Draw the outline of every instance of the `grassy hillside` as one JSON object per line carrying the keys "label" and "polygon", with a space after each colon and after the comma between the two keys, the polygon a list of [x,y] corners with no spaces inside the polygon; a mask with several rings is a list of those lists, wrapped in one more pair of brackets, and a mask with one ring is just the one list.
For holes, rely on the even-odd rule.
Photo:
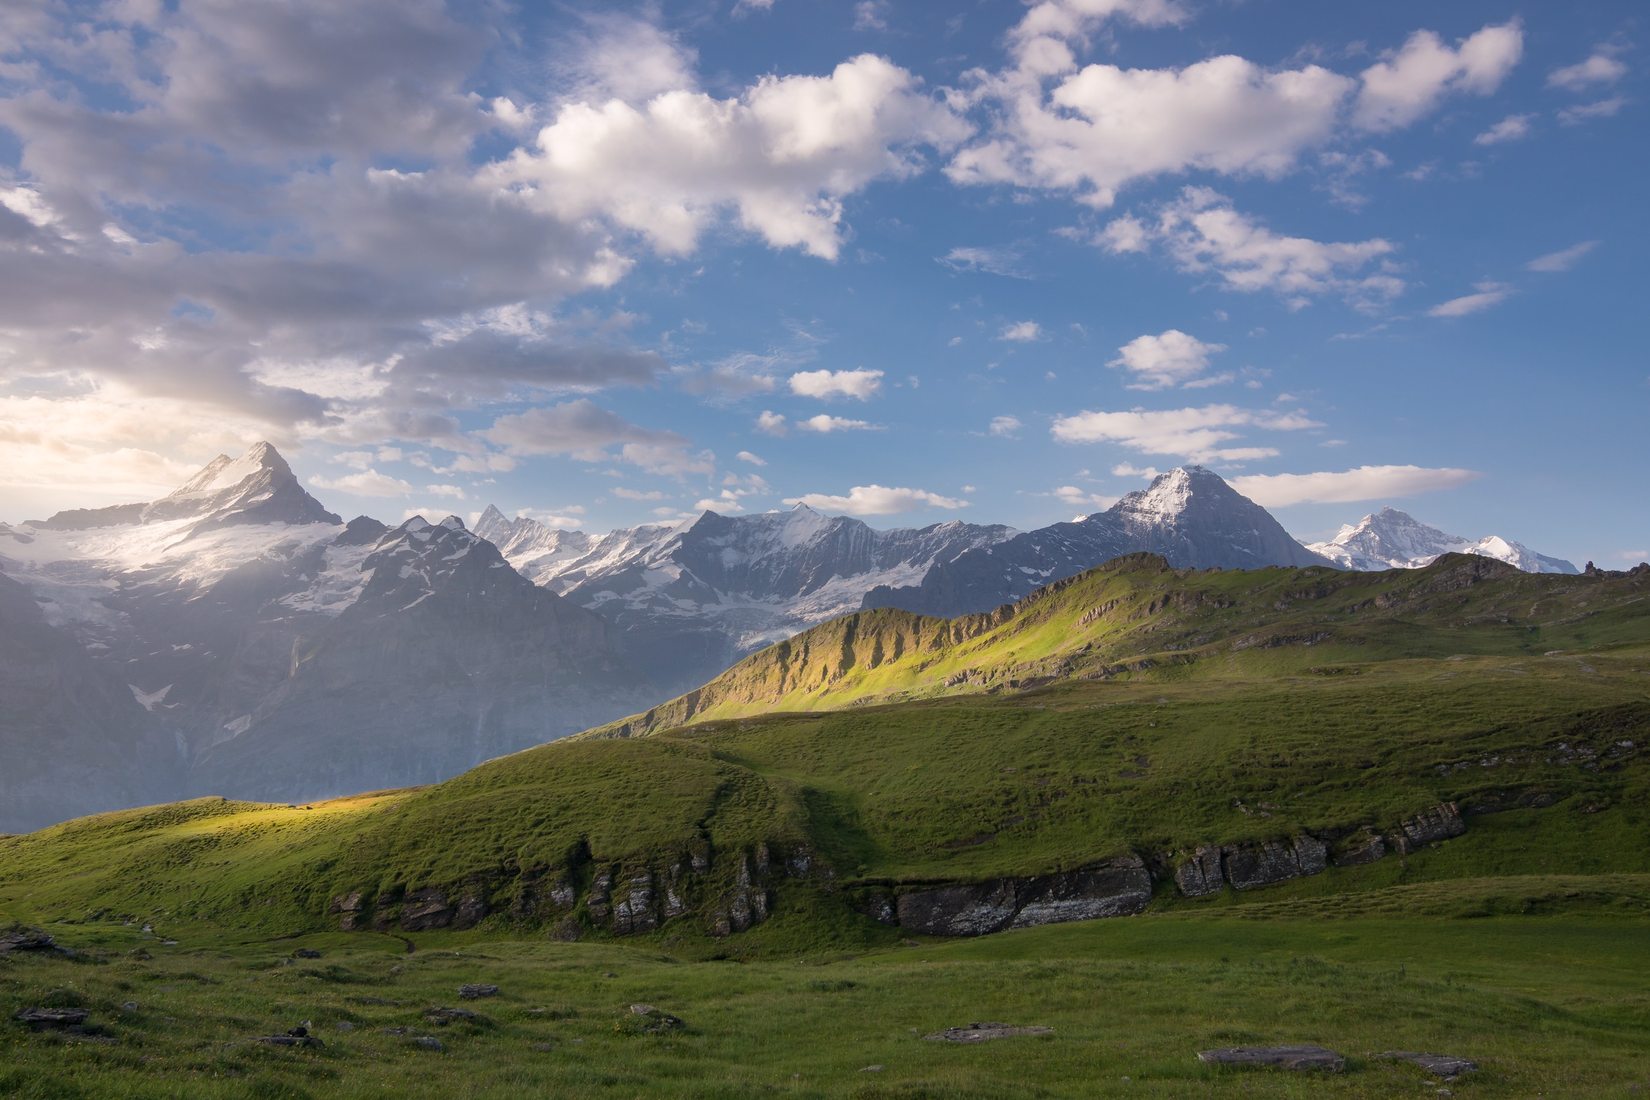
{"label": "grassy hillside", "polygon": [[839,618],[757,653],[694,692],[583,736],[636,736],[705,721],[767,713],[827,710],[871,703],[1019,690],[1068,679],[1257,679],[1336,663],[1467,655],[1525,655],[1645,639],[1650,570],[1591,576],[1530,575],[1482,556],[1447,555],[1424,570],[1363,573],[1316,569],[1225,571],[1172,570],[1157,556],[1130,554],[991,613],[944,621],[895,610],[867,611]]}

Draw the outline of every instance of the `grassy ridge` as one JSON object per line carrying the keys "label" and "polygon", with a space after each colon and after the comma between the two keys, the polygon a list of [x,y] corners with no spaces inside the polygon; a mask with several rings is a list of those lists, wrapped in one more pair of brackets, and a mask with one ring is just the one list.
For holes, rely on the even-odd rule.
{"label": "grassy ridge", "polygon": [[944,621],[895,610],[866,611],[838,618],[752,656],[703,687],[651,710],[580,736],[636,736],[726,718],[1018,689],[1055,680],[1182,677],[1252,679],[1343,660],[1360,662],[1459,655],[1519,655],[1645,640],[1650,572],[1596,576],[1530,575],[1482,556],[1447,555],[1425,569],[1362,574],[1317,568],[1228,571],[1173,570],[1154,555],[1128,555],[991,613]]}

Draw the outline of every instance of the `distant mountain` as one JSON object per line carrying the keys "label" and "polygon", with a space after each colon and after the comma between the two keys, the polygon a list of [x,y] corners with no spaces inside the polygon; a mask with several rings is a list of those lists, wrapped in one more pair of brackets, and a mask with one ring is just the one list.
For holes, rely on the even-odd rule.
{"label": "distant mountain", "polygon": [[497,541],[507,557],[525,576],[610,620],[631,659],[675,691],[701,683],[747,654],[833,617],[858,609],[866,593],[877,586],[914,584],[935,567],[968,552],[1015,536],[1013,528],[948,522],[917,529],[876,530],[851,517],[828,517],[802,505],[790,511],[728,517],[709,511],[683,523],[618,530],[600,538],[548,528],[530,519],[509,520],[492,507],[477,522],[476,533]]}
{"label": "distant mountain", "polygon": [[1129,493],[1110,508],[1077,521],[1057,524],[1015,536],[999,543],[973,548],[929,569],[915,584],[881,586],[868,592],[862,604],[867,608],[889,607],[944,617],[984,611],[1018,600],[1043,585],[1075,575],[1111,559],[1138,551],[1160,555],[1176,568],[1257,568],[1267,566],[1326,566],[1334,564],[1295,541],[1266,510],[1240,494],[1215,473],[1196,465],[1158,475],[1147,489]]}
{"label": "distant mountain", "polygon": [[0,528],[1,642],[59,656],[0,670],[5,700],[48,697],[49,683],[78,684],[76,700],[25,706],[39,733],[4,739],[9,766],[0,771],[0,831],[40,824],[40,813],[21,809],[49,776],[77,774],[55,765],[100,760],[105,780],[74,782],[97,795],[73,804],[62,788],[59,816],[183,793],[175,784],[206,793],[298,800],[386,785],[439,780],[489,757],[548,740],[645,705],[663,694],[621,656],[605,620],[517,575],[495,548],[451,518],[436,526],[417,518],[393,529],[363,516],[346,525],[305,492],[275,448],[261,443],[236,460],[221,455],[178,490],[155,502],[59,513],[48,520]]}
{"label": "distant mountain", "polygon": [[1309,545],[1309,549],[1349,569],[1368,570],[1423,567],[1444,553],[1465,553],[1494,558],[1531,573],[1579,573],[1575,565],[1569,561],[1536,553],[1522,544],[1493,535],[1473,542],[1424,524],[1404,512],[1386,506],[1377,513],[1366,515],[1357,523],[1343,526],[1333,540]]}

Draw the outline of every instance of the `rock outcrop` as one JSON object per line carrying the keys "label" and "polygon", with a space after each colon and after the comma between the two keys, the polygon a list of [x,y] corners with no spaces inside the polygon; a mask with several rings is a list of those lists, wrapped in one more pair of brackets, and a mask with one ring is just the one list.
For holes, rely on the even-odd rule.
{"label": "rock outcrop", "polygon": [[1138,913],[1151,901],[1152,878],[1139,856],[1129,855],[1079,870],[1028,878],[999,878],[971,884],[949,885],[911,891],[898,896],[894,912],[900,928],[923,934],[972,937],[1006,929]]}
{"label": "rock outcrop", "polygon": [[1327,865],[1327,848],[1321,840],[1304,833],[1285,840],[1269,840],[1256,843],[1225,846],[1222,851],[1227,881],[1236,890],[1248,890],[1323,872]]}
{"label": "rock outcrop", "polygon": [[1198,1052],[1198,1060],[1208,1064],[1252,1066],[1271,1066],[1293,1070],[1314,1070],[1341,1073],[1345,1068],[1345,1057],[1332,1050],[1314,1045],[1286,1045],[1273,1047],[1242,1047],[1207,1050]]}
{"label": "rock outcrop", "polygon": [[1459,836],[1466,832],[1466,826],[1455,802],[1440,804],[1402,821],[1390,837],[1392,844],[1400,854],[1407,854],[1429,844]]}

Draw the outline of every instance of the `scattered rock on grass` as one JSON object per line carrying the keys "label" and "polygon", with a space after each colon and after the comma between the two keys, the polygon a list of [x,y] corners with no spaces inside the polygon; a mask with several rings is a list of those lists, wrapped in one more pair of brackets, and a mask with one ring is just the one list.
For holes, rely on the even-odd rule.
{"label": "scattered rock on grass", "polygon": [[960,1043],[974,1043],[1012,1037],[1053,1035],[1053,1028],[1038,1025],[1028,1026],[1015,1026],[997,1022],[974,1022],[965,1027],[955,1027],[924,1036],[924,1040]]}
{"label": "scattered rock on grass", "polygon": [[296,959],[318,959],[322,957],[322,953],[318,950],[307,948],[299,948],[292,953],[292,957]]}
{"label": "scattered rock on grass", "polygon": [[1258,1065],[1273,1066],[1293,1070],[1320,1070],[1330,1072],[1342,1072],[1345,1067],[1345,1058],[1332,1050],[1314,1045],[1286,1045],[1273,1047],[1236,1047],[1201,1051],[1196,1055],[1200,1061],[1211,1064],[1228,1065]]}
{"label": "scattered rock on grass", "polygon": [[459,992],[460,999],[472,1000],[481,998],[498,996],[500,992],[500,986],[489,984],[465,984],[460,987]]}
{"label": "scattered rock on grass", "polygon": [[629,1006],[629,1012],[632,1018],[626,1021],[625,1030],[635,1033],[660,1033],[685,1029],[686,1025],[682,1019],[648,1004],[636,1003]]}
{"label": "scattered rock on grass", "polygon": [[1376,1058],[1409,1062],[1439,1077],[1450,1078],[1478,1070],[1477,1064],[1465,1058],[1442,1054],[1406,1051],[1389,1051],[1372,1055]]}
{"label": "scattered rock on grass", "polygon": [[63,954],[73,954],[69,950],[56,944],[54,937],[40,929],[19,926],[15,926],[4,931],[0,931],[0,955],[30,952],[53,952]]}
{"label": "scattered rock on grass", "polygon": [[76,1027],[84,1024],[89,1014],[87,1010],[76,1008],[29,1007],[16,1013],[14,1019],[35,1031]]}
{"label": "scattered rock on grass", "polygon": [[441,1052],[445,1049],[440,1040],[432,1036],[419,1036],[411,1039],[411,1045],[419,1049],[436,1052]]}
{"label": "scattered rock on grass", "polygon": [[258,1037],[253,1040],[261,1044],[283,1047],[319,1048],[324,1047],[324,1042],[317,1037],[306,1035],[283,1034],[278,1035]]}
{"label": "scattered rock on grass", "polygon": [[448,1007],[433,1007],[425,1010],[424,1017],[427,1022],[440,1026],[445,1026],[450,1023],[477,1020],[478,1014],[468,1009]]}

